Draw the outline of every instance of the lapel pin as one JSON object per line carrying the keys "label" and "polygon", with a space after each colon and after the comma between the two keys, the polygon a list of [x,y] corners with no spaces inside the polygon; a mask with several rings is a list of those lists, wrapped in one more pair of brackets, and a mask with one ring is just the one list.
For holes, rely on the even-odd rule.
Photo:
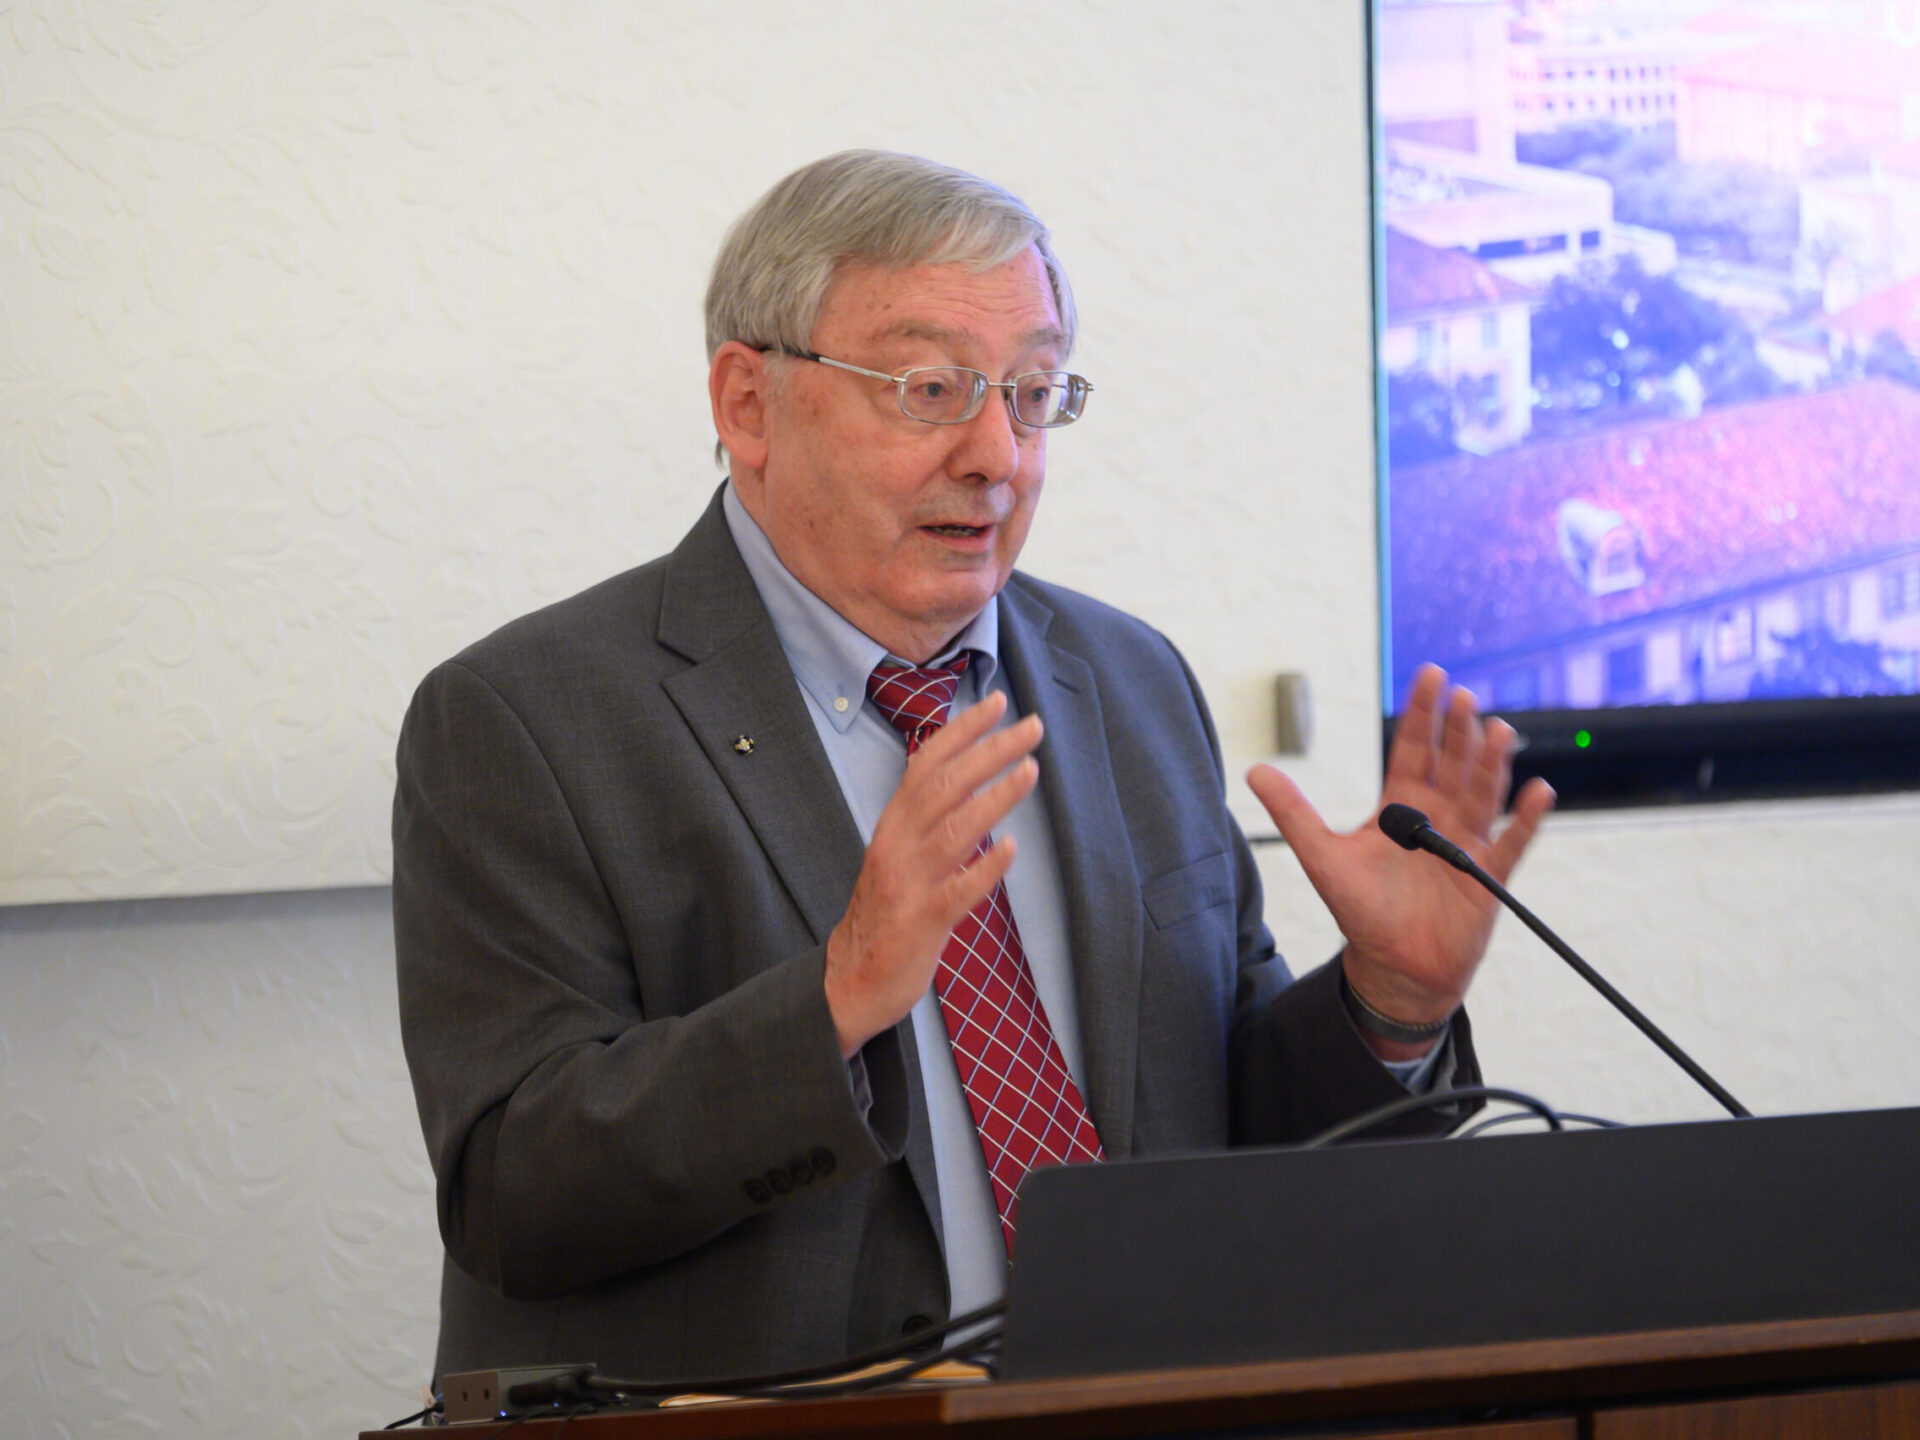
{"label": "lapel pin", "polygon": [[734,750],[742,755],[751,754],[755,747],[755,741],[750,737],[742,734],[733,743]]}

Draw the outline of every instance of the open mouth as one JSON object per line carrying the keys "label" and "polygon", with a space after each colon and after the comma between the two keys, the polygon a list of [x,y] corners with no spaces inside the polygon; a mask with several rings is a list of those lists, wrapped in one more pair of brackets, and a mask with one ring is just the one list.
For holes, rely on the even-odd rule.
{"label": "open mouth", "polygon": [[980,534],[988,527],[953,524],[937,524],[923,527],[936,534],[952,538],[970,538]]}

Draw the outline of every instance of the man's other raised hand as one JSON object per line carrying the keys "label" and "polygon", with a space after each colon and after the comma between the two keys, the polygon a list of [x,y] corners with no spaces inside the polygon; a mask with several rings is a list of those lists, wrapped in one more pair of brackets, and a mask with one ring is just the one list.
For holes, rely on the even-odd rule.
{"label": "man's other raised hand", "polygon": [[[1346,835],[1332,831],[1292,781],[1269,765],[1258,765],[1248,774],[1250,783],[1347,940],[1343,957],[1348,983],[1372,1008],[1413,1025],[1443,1019],[1460,1006],[1487,944],[1499,904],[1482,886],[1429,855],[1403,850],[1370,821]],[[1392,742],[1380,805],[1399,802],[1424,812],[1435,829],[1458,844],[1504,885],[1555,799],[1550,786],[1537,777],[1521,788],[1506,826],[1495,834],[1510,787],[1516,733],[1501,719],[1483,724],[1471,692],[1447,688],[1445,673],[1430,664],[1420,671]],[[1370,1041],[1386,1059],[1410,1058],[1407,1047]]]}

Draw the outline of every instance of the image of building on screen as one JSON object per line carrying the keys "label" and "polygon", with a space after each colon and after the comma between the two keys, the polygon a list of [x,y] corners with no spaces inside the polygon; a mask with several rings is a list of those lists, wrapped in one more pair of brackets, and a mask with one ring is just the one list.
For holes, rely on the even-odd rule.
{"label": "image of building on screen", "polygon": [[1382,393],[1391,683],[1395,709],[1419,663],[1438,661],[1497,709],[1571,708],[1920,691],[1920,0],[1378,0],[1374,28],[1379,368]]}

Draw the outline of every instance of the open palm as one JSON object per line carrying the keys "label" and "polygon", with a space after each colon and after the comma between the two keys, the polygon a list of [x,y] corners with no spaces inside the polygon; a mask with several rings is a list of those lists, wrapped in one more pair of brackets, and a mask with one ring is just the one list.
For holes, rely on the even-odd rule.
{"label": "open palm", "polygon": [[[1292,781],[1265,764],[1253,769],[1248,779],[1347,940],[1344,960],[1348,982],[1376,1009],[1414,1025],[1446,1017],[1461,1003],[1488,942],[1499,903],[1482,887],[1432,856],[1404,850],[1370,822],[1345,835],[1331,830]],[[1538,778],[1522,787],[1511,820],[1497,837],[1493,833],[1508,794],[1516,735],[1502,720],[1483,726],[1471,693],[1456,689],[1445,702],[1446,676],[1429,665],[1418,676],[1390,752],[1380,806],[1397,802],[1424,812],[1435,829],[1458,844],[1503,885],[1553,803],[1553,790]]]}

